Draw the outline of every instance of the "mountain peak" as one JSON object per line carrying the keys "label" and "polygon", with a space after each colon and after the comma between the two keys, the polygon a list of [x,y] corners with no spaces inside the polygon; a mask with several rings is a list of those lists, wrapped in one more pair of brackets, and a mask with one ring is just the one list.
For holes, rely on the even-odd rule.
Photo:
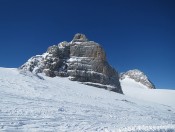
{"label": "mountain peak", "polygon": [[143,72],[137,69],[132,69],[134,70],[130,70],[126,72],[121,74],[120,77],[121,81],[122,80],[126,78],[129,78],[135,80],[137,82],[139,82],[144,85],[151,89],[155,89],[155,86]]}
{"label": "mountain peak", "polygon": [[144,73],[138,69],[132,69],[134,70],[129,70],[137,73],[141,73],[139,74]]}
{"label": "mountain peak", "polygon": [[43,55],[38,55],[31,58],[24,64],[20,67],[20,69],[29,71],[36,74],[39,73],[44,73],[46,76],[53,77],[57,76],[66,77],[73,81],[78,81],[84,83],[84,84],[93,86],[106,89],[120,93],[123,93],[120,85],[118,72],[113,68],[110,66],[106,59],[106,55],[104,49],[97,43],[93,41],[88,41],[88,40],[84,34],[77,33],[71,42],[65,42],[67,41],[62,42],[57,45],[50,46],[47,51],[48,52],[41,54]]}
{"label": "mountain peak", "polygon": [[76,34],[75,34],[73,39],[72,42],[87,42],[89,40],[87,38],[84,34],[78,33]]}

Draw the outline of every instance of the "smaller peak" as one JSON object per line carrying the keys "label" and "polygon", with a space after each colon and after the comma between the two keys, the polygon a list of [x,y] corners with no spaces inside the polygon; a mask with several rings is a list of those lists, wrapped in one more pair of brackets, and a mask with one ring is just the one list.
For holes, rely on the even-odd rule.
{"label": "smaller peak", "polygon": [[144,73],[140,70],[138,69],[135,69],[127,71],[129,72],[133,72],[140,73]]}
{"label": "smaller peak", "polygon": [[76,34],[75,34],[73,39],[72,42],[84,42],[88,41],[88,40],[84,34],[78,33]]}
{"label": "smaller peak", "polygon": [[138,69],[132,69],[134,70],[130,70],[125,73],[132,76],[134,75],[135,76],[141,76],[145,78],[147,78],[147,75],[146,77],[145,73]]}
{"label": "smaller peak", "polygon": [[137,82],[139,82],[151,89],[155,89],[155,86],[143,72],[137,69],[132,69],[134,70],[130,70],[126,72],[121,74],[120,76],[121,80],[126,79],[124,78],[128,77],[136,81]]}

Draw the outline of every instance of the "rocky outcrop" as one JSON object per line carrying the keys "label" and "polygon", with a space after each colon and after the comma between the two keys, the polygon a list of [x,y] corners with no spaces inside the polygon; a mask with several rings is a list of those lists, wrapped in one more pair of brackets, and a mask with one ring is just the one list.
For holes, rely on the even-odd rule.
{"label": "rocky outcrop", "polygon": [[67,42],[65,41],[60,43],[60,44],[52,46],[48,48],[47,52],[42,55],[37,56],[33,57],[26,62],[25,64],[20,67],[20,69],[30,71],[36,74],[39,73],[45,73],[46,76],[54,77],[57,76],[65,77],[69,77],[70,80],[75,81],[79,81],[87,85],[90,85],[106,89],[120,93],[123,93],[120,85],[118,73],[108,64],[106,57],[105,52],[101,46],[98,43],[91,41],[88,40],[85,35],[81,34],[77,33],[79,34],[76,34],[71,42]]}
{"label": "rocky outcrop", "polygon": [[146,86],[151,89],[155,89],[155,86],[148,78],[144,73],[137,69],[133,69],[135,70],[130,70],[124,73],[121,73],[120,76],[121,81],[122,80],[126,78],[130,78],[136,81],[137,82],[138,82]]}
{"label": "rocky outcrop", "polygon": [[88,40],[84,34],[77,33],[77,35],[76,33],[73,39],[72,42],[87,42]]}

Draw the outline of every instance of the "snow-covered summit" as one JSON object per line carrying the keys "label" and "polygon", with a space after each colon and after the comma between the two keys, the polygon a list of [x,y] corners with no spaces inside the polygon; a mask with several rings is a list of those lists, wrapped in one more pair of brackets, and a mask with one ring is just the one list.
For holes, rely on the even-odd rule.
{"label": "snow-covered summit", "polygon": [[91,85],[97,87],[102,88],[120,93],[123,93],[120,85],[118,72],[113,68],[110,66],[106,58],[106,55],[104,49],[97,43],[93,41],[88,41],[88,40],[84,34],[77,33],[73,38],[74,39],[70,42],[63,41],[57,45],[50,46],[46,52],[41,55],[35,56],[31,58],[24,64],[19,68],[22,70],[29,71],[35,74],[42,73],[43,73],[47,76],[52,77],[58,76],[65,77],[69,77],[70,80],[75,81],[79,81],[87,85]]}
{"label": "snow-covered summit", "polygon": [[140,83],[146,86],[151,89],[155,89],[155,86],[143,72],[137,69],[133,69],[135,70],[130,70],[124,73],[121,73],[120,78],[122,80],[126,78],[129,78],[135,80],[135,81]]}

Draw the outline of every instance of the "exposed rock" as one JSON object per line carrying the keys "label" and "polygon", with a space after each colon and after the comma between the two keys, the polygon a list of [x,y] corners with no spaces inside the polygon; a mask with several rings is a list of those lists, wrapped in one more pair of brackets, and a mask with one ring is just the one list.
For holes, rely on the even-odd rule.
{"label": "exposed rock", "polygon": [[84,42],[88,41],[88,40],[84,34],[77,33],[77,35],[76,33],[72,41],[73,42]]}
{"label": "exposed rock", "polygon": [[120,77],[121,81],[122,80],[128,77],[129,78],[130,78],[136,81],[137,82],[138,82],[146,86],[151,89],[155,89],[155,86],[148,78],[144,73],[137,69],[133,69],[135,70],[130,70],[126,72],[121,74]]}
{"label": "exposed rock", "polygon": [[77,33],[79,34],[76,34],[71,42],[65,42],[67,41],[62,42],[57,46],[55,45],[48,48],[47,52],[42,55],[34,57],[33,57],[27,62],[19,68],[21,69],[30,71],[37,74],[43,72],[46,76],[55,77],[53,76],[69,77],[70,80],[83,82],[88,85],[91,85],[97,87],[106,89],[120,93],[122,93],[122,91],[119,80],[119,76],[117,72],[109,65],[106,59],[105,51],[103,49],[100,45],[92,41],[88,41],[88,40],[85,35],[81,34]]}
{"label": "exposed rock", "polygon": [[31,57],[25,64],[20,67],[20,69],[21,69],[35,73],[39,73],[43,71],[41,63],[43,60],[43,56],[41,55],[36,55],[38,56]]}

